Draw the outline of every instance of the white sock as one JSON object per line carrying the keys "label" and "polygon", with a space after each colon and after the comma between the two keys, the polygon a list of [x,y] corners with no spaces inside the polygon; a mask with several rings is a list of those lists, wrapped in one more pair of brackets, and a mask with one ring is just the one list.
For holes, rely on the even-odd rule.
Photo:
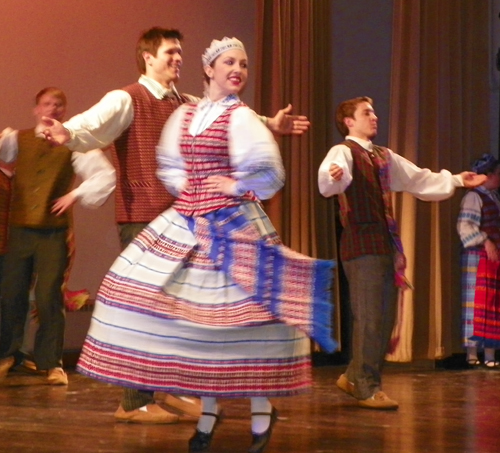
{"label": "white sock", "polygon": [[[216,421],[216,417],[208,415],[202,415],[199,420],[197,425],[197,429],[202,432],[207,433],[211,432]],[[202,407],[202,412],[214,414],[218,414],[218,406],[216,398],[212,397],[201,397]]]}
{"label": "white sock", "polygon": [[[268,398],[264,397],[255,397],[251,399],[251,413],[258,413],[271,414],[272,409],[272,405]],[[266,431],[269,427],[271,419],[270,415],[263,415],[253,416],[252,414],[251,421],[251,426],[252,432],[256,434],[260,434]]]}
{"label": "white sock", "polygon": [[477,360],[478,358],[477,351],[477,347],[473,346],[469,346],[471,347],[467,347],[467,360]]}
{"label": "white sock", "polygon": [[495,349],[493,348],[485,348],[484,351],[484,362],[489,362],[487,361],[494,362],[495,360]]}

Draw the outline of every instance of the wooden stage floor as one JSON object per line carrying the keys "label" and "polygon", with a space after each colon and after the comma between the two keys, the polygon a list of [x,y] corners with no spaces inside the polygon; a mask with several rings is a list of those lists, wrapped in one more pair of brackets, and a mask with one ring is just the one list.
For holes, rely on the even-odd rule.
{"label": "wooden stage floor", "polygon": [[[500,372],[488,370],[411,370],[406,367],[387,366],[384,376],[384,390],[400,403],[400,410],[392,412],[375,411],[359,408],[354,400],[336,388],[335,381],[345,367],[330,366],[314,368],[314,387],[310,394],[298,397],[272,400],[281,414],[266,453],[315,453],[344,452],[397,453],[452,452],[491,453],[500,451]],[[121,395],[121,389],[93,381],[73,372],[69,373],[70,383],[67,387],[49,387],[40,377],[13,372],[0,384],[0,452],[19,453],[29,452],[44,453],[100,452],[107,453],[168,453],[187,452],[187,440],[194,430],[195,421],[182,421],[175,425],[134,425],[114,422],[113,415]],[[249,404],[247,400],[222,400],[226,417],[214,436],[211,453],[245,453],[250,443],[249,426]]]}

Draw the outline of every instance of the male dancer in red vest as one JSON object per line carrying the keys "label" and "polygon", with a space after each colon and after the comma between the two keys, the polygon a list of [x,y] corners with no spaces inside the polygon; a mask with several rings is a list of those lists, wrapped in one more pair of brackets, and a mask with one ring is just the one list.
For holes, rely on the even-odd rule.
{"label": "male dancer in red vest", "polygon": [[375,409],[398,409],[398,403],[387,396],[381,389],[381,373],[385,355],[395,321],[398,285],[404,284],[405,259],[392,212],[391,191],[407,191],[425,201],[437,201],[450,197],[457,187],[472,188],[484,183],[484,176],[469,172],[453,175],[447,169],[437,173],[419,168],[409,161],[386,148],[374,145],[371,141],[377,134],[377,120],[371,99],[366,96],[341,102],[336,112],[336,127],[345,138],[344,142],[331,148],[319,169],[319,191],[325,196],[339,195],[341,218],[343,229],[340,246],[340,257],[349,283],[350,303],[353,319],[352,348],[352,359],[345,373],[336,381],[339,388],[357,399],[360,407]]}
{"label": "male dancer in red vest", "polygon": [[[46,138],[54,144],[65,144],[71,149],[83,151],[113,143],[113,162],[117,171],[116,208],[116,220],[119,230],[121,245],[124,249],[144,227],[172,204],[174,200],[156,177],[156,147],[164,124],[172,112],[182,103],[198,100],[192,96],[178,93],[174,85],[179,79],[182,62],[181,35],[179,31],[155,27],[141,34],[136,47],[136,61],[141,74],[139,81],[120,90],[111,91],[87,111],[70,119],[64,126],[55,121],[47,120]],[[116,420],[140,423],[175,423],[178,417],[155,404],[152,392],[125,389],[124,397],[115,415]],[[307,130],[309,123],[305,117],[288,115],[291,105],[272,118],[263,119],[273,132],[285,134],[300,134]],[[167,404],[190,415],[199,416],[200,406],[198,401],[168,395]]]}

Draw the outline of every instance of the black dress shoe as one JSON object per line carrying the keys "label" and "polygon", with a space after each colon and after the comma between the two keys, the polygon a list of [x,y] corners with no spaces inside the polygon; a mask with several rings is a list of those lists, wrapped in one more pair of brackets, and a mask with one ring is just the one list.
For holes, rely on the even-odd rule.
{"label": "black dress shoe", "polygon": [[190,438],[188,443],[189,447],[189,453],[203,453],[209,451],[213,435],[216,427],[220,421],[222,416],[222,411],[218,411],[220,412],[217,414],[205,412],[202,412],[201,416],[211,416],[216,418],[215,422],[212,428],[211,432],[207,433],[200,431],[197,429],[195,430],[195,434]]}
{"label": "black dress shoe", "polygon": [[268,429],[262,433],[258,434],[252,432],[252,444],[249,449],[247,453],[262,453],[269,442],[271,437],[273,427],[277,420],[278,415],[278,411],[273,407],[271,413],[252,413],[252,416],[266,415],[270,417],[270,423]]}

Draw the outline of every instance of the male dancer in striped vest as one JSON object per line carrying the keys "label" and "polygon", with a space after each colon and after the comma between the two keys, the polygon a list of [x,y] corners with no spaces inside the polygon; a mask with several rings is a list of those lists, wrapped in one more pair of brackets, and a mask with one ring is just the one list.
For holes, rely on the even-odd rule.
{"label": "male dancer in striped vest", "polygon": [[341,102],[336,112],[336,127],[345,138],[344,142],[331,148],[319,169],[319,191],[326,197],[339,195],[343,231],[340,246],[340,257],[349,283],[350,303],[353,319],[352,348],[352,359],[345,373],[336,381],[339,388],[357,399],[360,407],[375,409],[398,409],[398,403],[387,396],[381,389],[381,373],[385,355],[395,321],[398,285],[404,285],[405,260],[391,205],[391,191],[409,191],[422,200],[435,201],[450,197],[457,187],[473,188],[483,183],[485,177],[469,172],[454,175],[443,169],[439,174],[421,168],[386,148],[374,145],[371,141],[377,134],[377,120],[371,99],[366,96]]}
{"label": "male dancer in striped vest", "polygon": [[[120,236],[121,245],[124,249],[144,227],[173,203],[173,198],[156,177],[156,147],[164,124],[170,115],[179,105],[188,101],[197,101],[196,97],[178,93],[174,85],[179,79],[182,62],[181,35],[179,31],[155,27],[141,34],[136,47],[136,61],[141,74],[139,81],[122,89],[109,92],[95,105],[85,112],[72,118],[62,126],[58,121],[47,120],[46,137],[54,144],[65,144],[71,149],[83,151],[113,143],[113,161],[117,171],[118,180],[116,192],[116,215]],[[152,392],[126,389],[121,404],[115,414],[116,420],[138,423],[175,423],[178,419],[177,415],[167,412],[155,403]],[[309,123],[305,117],[287,115],[292,110],[289,106],[278,112],[275,117],[262,119],[272,131],[283,134],[300,134],[307,130]],[[200,413],[199,401],[183,398],[178,398],[168,395],[165,402],[177,410],[197,417]]]}

